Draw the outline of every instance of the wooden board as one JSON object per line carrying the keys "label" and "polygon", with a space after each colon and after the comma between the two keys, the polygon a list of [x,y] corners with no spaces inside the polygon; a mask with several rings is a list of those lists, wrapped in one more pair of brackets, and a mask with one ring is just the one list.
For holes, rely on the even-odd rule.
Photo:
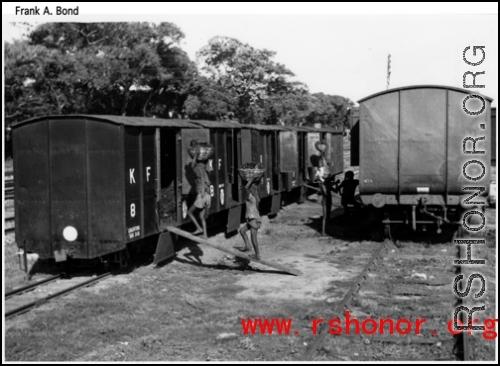
{"label": "wooden board", "polygon": [[175,255],[175,251],[173,241],[170,232],[166,231],[159,235],[158,239],[156,252],[154,258],[154,265],[158,264]]}
{"label": "wooden board", "polygon": [[247,260],[259,263],[278,270],[284,272],[292,274],[297,276],[303,273],[295,269],[291,269],[276,263],[266,260],[261,259],[259,260],[250,257],[236,250],[231,249],[217,243],[211,241],[191,234],[185,231],[178,228],[171,226],[166,227],[166,229],[171,232],[197,242],[201,244],[204,244],[214,248],[241,258],[247,259]]}

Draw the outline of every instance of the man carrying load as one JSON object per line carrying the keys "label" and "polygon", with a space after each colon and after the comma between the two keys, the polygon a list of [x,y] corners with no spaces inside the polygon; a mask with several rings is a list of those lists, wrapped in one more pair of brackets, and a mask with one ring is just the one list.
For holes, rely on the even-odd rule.
{"label": "man carrying load", "polygon": [[[210,182],[208,174],[211,170],[206,160],[200,160],[200,147],[198,146],[195,151],[191,165],[192,168],[195,175],[195,186],[197,195],[195,201],[188,211],[188,215],[197,228],[193,234],[194,235],[198,235],[203,233],[203,237],[207,238],[206,217],[211,202],[210,189]],[[202,226],[200,226],[194,215],[195,209],[199,209],[199,216]],[[191,142],[192,147],[197,144],[196,140]]]}
{"label": "man carrying load", "polygon": [[260,198],[258,192],[258,183],[265,171],[257,164],[249,163],[246,164],[239,170],[243,180],[247,181],[245,188],[248,194],[246,204],[246,213],[245,217],[248,222],[238,231],[244,240],[245,246],[241,248],[237,247],[240,251],[246,252],[251,250],[250,244],[246,234],[250,229],[252,244],[256,255],[248,255],[251,257],[260,260],[260,254],[258,244],[257,235],[261,225],[261,218],[258,207],[259,206]]}

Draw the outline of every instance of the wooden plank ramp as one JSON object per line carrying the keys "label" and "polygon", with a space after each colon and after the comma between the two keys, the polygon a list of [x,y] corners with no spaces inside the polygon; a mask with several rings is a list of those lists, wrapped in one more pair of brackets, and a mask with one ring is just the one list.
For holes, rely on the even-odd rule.
{"label": "wooden plank ramp", "polygon": [[317,187],[312,186],[305,184],[304,185],[304,186],[310,189],[314,190],[318,192],[320,192],[320,189]]}
{"label": "wooden plank ramp", "polygon": [[277,263],[262,259],[258,260],[250,257],[243,253],[224,246],[204,238],[192,235],[192,234],[173,226],[167,226],[166,229],[172,233],[178,235],[182,236],[193,241],[197,242],[201,244],[207,245],[216,249],[250,261],[256,262],[283,272],[289,273],[297,276],[302,274],[301,272],[295,269],[289,268],[284,266]]}

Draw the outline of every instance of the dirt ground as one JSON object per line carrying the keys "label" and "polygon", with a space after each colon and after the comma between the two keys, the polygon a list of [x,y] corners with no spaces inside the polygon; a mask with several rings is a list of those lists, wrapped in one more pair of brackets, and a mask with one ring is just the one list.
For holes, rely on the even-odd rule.
{"label": "dirt ground", "polygon": [[[159,267],[152,266],[151,253],[146,253],[128,273],[117,275],[98,284],[45,304],[30,312],[4,322],[5,356],[6,361],[113,362],[142,361],[300,361],[307,347],[317,338],[312,333],[313,320],[320,318],[329,319],[343,315],[334,311],[379,244],[371,241],[367,224],[363,216],[345,217],[341,208],[335,207],[325,237],[319,234],[321,211],[317,196],[313,195],[302,205],[294,204],[283,208],[275,219],[264,216],[259,238],[262,257],[302,271],[301,277],[284,274],[262,265],[243,263],[223,252],[185,240],[179,242],[179,250],[173,259]],[[370,273],[350,307],[351,314],[360,318],[383,316],[403,317],[414,312],[430,313],[433,307],[445,311],[453,309],[455,298],[451,291],[454,274],[451,258],[457,250],[444,236],[442,240],[409,241],[404,238],[388,245],[384,267],[377,267]],[[314,361],[380,361],[398,359],[452,358],[453,339],[438,340],[423,347],[407,338],[403,343],[378,343],[364,337],[328,336],[321,350],[314,357]],[[495,317],[496,297],[496,208],[486,210],[488,226],[484,232],[488,243],[476,253],[488,261],[481,269],[487,280],[486,311],[480,318]],[[58,269],[45,262],[29,282],[19,266],[15,237],[11,234],[4,238],[5,291],[48,277]],[[244,334],[241,319],[293,319],[289,334]],[[474,360],[493,360],[496,352],[494,341],[487,341],[474,332]],[[425,292],[412,287],[412,292],[395,285],[395,280],[411,280],[415,274],[427,276],[427,280],[447,283],[425,287]],[[80,279],[58,281],[26,296],[22,301],[29,301],[69,286]],[[238,234],[228,238],[222,232],[209,239],[229,247],[243,244]],[[446,339],[446,324],[433,322],[432,326]],[[14,214],[12,201],[6,201],[6,216]],[[421,299],[424,293],[430,300]]]}
{"label": "dirt ground", "polygon": [[[301,270],[301,277],[283,274],[259,264],[246,265],[213,248],[185,241],[174,259],[158,268],[146,263],[126,274],[117,275],[94,286],[49,303],[5,323],[5,359],[11,361],[298,361],[316,336],[312,336],[312,321],[316,318],[329,319],[339,315],[334,313],[335,304],[341,300],[361,271],[378,244],[369,240],[369,234],[365,222],[346,218],[338,208],[324,238],[319,233],[321,207],[312,195],[306,203],[287,206],[273,220],[264,216],[259,238],[262,254],[266,259]],[[394,357],[409,357],[409,350],[401,345],[355,342],[350,338],[330,337],[314,360],[385,360]],[[369,284],[361,287],[364,303],[354,303],[352,309],[354,315],[367,316],[371,310],[390,309],[395,294],[384,292]],[[294,320],[289,334],[243,334],[241,320],[249,318],[281,318]],[[402,249],[391,244],[388,249],[390,255],[412,258],[427,258],[423,253],[428,243],[402,243]],[[11,264],[5,287],[14,287],[25,281],[22,272]],[[222,233],[210,238],[230,248],[243,242],[238,236],[227,238]],[[450,242],[432,245],[432,255],[438,257],[442,250],[453,251]],[[423,349],[427,354],[419,355],[423,358],[436,356],[435,350],[445,353],[443,348],[434,345]],[[480,349],[486,352],[483,359],[494,357],[495,348],[488,343]],[[436,263],[424,262],[427,275],[438,274]],[[495,288],[495,265],[488,273],[489,289]],[[489,290],[488,311],[495,308],[495,293]],[[414,300],[400,293],[397,308]],[[490,264],[496,262],[495,247],[486,250]],[[452,307],[452,296],[446,294],[439,305]],[[53,291],[69,283],[62,280],[43,291]],[[6,253],[14,253],[12,240],[6,242]],[[411,260],[402,265],[398,257],[394,265],[404,268]],[[405,268],[404,276],[411,276],[412,268]],[[449,286],[437,290],[450,294]],[[495,217],[495,211],[490,209],[488,217]],[[493,240],[496,223],[492,221]],[[39,273],[37,280],[49,274]],[[374,271],[374,276],[385,276]],[[414,347],[414,353],[418,355],[418,348]]]}

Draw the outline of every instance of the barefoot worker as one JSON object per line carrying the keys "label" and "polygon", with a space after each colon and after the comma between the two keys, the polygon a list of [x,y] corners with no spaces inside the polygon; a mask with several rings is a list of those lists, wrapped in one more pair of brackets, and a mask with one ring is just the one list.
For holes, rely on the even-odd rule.
{"label": "barefoot worker", "polygon": [[[195,175],[195,181],[197,196],[193,205],[188,209],[188,215],[197,228],[193,235],[203,234],[206,239],[207,235],[206,221],[205,218],[211,202],[210,189],[210,181],[207,173],[211,170],[206,161],[197,161],[200,154],[200,149],[198,148],[195,153],[191,165]],[[195,210],[199,210],[199,217],[202,224],[202,228],[199,224],[194,215]]]}
{"label": "barefoot worker", "polygon": [[361,206],[360,203],[355,200],[355,193],[356,189],[359,184],[359,180],[354,179],[354,173],[351,171],[347,171],[345,174],[345,178],[339,186],[339,181],[335,181],[335,187],[333,188],[335,192],[340,192],[341,196],[341,203],[344,208],[344,213],[347,214],[349,213],[349,204],[351,204],[358,208]]}
{"label": "barefoot worker", "polygon": [[330,190],[331,180],[330,173],[327,162],[324,155],[327,147],[326,143],[321,140],[316,142],[315,146],[318,151],[317,154],[312,156],[311,159],[312,160],[315,172],[314,182],[319,182],[320,194],[322,202],[323,215],[322,220],[322,235],[324,236],[326,233],[326,222],[330,219],[331,203],[331,188]]}
{"label": "barefoot worker", "polygon": [[239,231],[245,243],[245,247],[241,248],[236,248],[242,251],[250,251],[251,248],[248,237],[246,234],[250,229],[251,239],[255,254],[249,256],[260,260],[260,254],[258,246],[257,234],[261,226],[261,217],[258,208],[260,200],[258,192],[258,183],[261,177],[262,170],[257,166],[254,168],[259,170],[260,174],[248,177],[248,181],[245,187],[248,194],[246,204],[246,223]]}

